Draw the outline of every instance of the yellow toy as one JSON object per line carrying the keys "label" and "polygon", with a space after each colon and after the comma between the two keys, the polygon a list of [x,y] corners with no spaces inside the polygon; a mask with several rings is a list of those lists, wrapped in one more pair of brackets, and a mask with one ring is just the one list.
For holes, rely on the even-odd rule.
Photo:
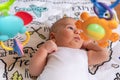
{"label": "yellow toy", "polygon": [[111,20],[106,20],[102,18],[98,18],[97,16],[90,16],[87,12],[83,12],[80,17],[81,19],[82,20],[77,20],[77,22],[75,23],[77,27],[78,28],[82,30],[80,35],[84,40],[88,40],[91,39],[96,40],[101,47],[105,47],[109,46],[109,42],[108,42],[109,40],[113,42],[117,41],[119,37],[120,36],[116,33],[112,31],[114,29],[118,27],[118,22],[113,19]]}

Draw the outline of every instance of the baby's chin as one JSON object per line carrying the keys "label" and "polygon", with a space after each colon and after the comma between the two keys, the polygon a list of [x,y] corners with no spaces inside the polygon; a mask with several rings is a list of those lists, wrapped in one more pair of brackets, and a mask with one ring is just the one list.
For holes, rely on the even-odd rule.
{"label": "baby's chin", "polygon": [[71,44],[71,47],[76,48],[81,48],[83,43],[84,42],[79,41],[75,42],[77,41],[73,42],[73,44]]}

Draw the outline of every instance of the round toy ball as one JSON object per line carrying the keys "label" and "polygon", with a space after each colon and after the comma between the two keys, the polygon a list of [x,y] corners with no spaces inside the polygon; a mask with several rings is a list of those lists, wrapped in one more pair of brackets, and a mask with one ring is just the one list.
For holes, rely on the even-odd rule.
{"label": "round toy ball", "polygon": [[90,26],[89,24],[87,28],[88,36],[91,37],[93,39],[97,40],[101,40],[105,35],[105,31],[103,27],[101,25],[97,24],[90,24]]}

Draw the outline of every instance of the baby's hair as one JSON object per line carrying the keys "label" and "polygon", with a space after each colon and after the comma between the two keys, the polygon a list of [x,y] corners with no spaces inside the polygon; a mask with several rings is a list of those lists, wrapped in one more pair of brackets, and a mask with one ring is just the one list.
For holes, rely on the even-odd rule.
{"label": "baby's hair", "polygon": [[64,17],[58,20],[52,25],[50,29],[50,34],[52,32],[56,32],[59,27],[61,26],[65,26],[66,25],[66,21],[69,19],[75,19],[71,17]]}

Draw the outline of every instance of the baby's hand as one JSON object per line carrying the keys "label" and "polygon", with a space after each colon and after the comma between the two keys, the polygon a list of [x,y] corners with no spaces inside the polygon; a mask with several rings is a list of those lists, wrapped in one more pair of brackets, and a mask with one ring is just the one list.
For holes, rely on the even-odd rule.
{"label": "baby's hand", "polygon": [[84,41],[83,46],[83,48],[87,48],[88,45],[92,44],[96,44],[96,42],[92,40],[88,40],[90,41]]}
{"label": "baby's hand", "polygon": [[41,47],[45,49],[46,49],[47,53],[51,53],[57,50],[57,46],[55,42],[53,40],[50,40],[46,41]]}
{"label": "baby's hand", "polygon": [[83,44],[83,48],[90,50],[101,50],[103,48],[99,46],[97,42],[93,40],[88,40],[90,41],[85,41]]}

